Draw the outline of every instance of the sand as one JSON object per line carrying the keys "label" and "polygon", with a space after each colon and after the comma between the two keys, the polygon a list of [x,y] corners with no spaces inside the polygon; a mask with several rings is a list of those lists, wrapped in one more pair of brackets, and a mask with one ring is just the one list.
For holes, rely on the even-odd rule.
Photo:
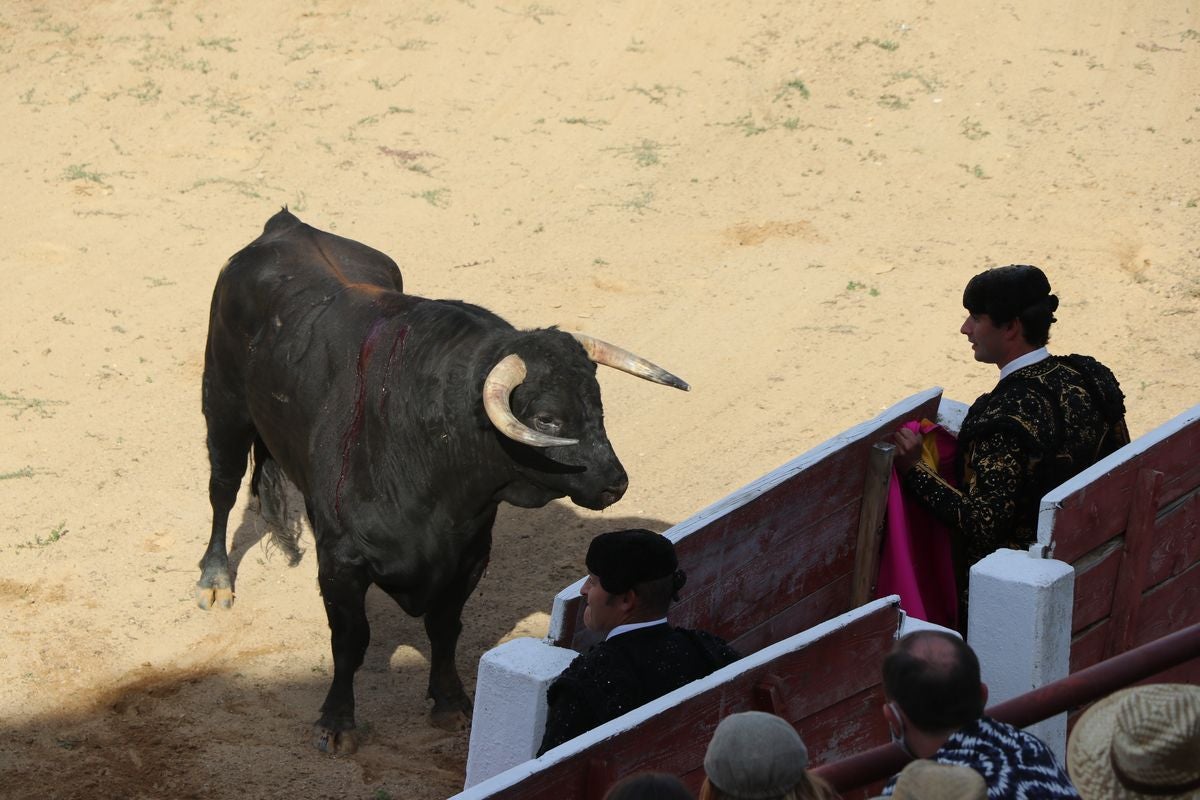
{"label": "sand", "polygon": [[413,294],[479,302],[524,328],[556,325],[617,342],[691,381],[688,395],[608,371],[601,375],[609,435],[632,478],[627,497],[602,513],[558,502],[539,510],[501,509],[490,568],[466,609],[458,665],[471,690],[479,655],[512,635],[544,635],[553,594],[582,574],[585,543],[598,531],[637,524],[662,529],[897,400],[933,385],[966,402],[994,383],[995,367],[976,363],[959,330],[963,283],[983,267],[1022,261],[1042,265],[1062,301],[1051,349],[1096,355],[1120,376],[1136,436],[1199,402],[1200,220],[1200,6],[1198,2],[870,2],[392,2],[10,2],[0,9],[2,161],[0,339],[0,766],[4,797],[275,797],[442,798],[462,787],[468,737],[429,726],[424,629],[377,592],[368,597],[374,639],[356,685],[366,742],[356,755],[330,759],[310,747],[310,728],[329,681],[331,657],[311,546],[297,567],[266,545],[243,496],[233,518],[238,600],[231,612],[201,612],[192,594],[210,522],[200,385],[208,303],[217,270],[284,204],[307,222],[380,248],[396,259]]}

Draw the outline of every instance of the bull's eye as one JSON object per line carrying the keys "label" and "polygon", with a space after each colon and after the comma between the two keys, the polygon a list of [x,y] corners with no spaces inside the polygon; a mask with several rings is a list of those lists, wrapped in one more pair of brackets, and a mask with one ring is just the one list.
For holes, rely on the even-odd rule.
{"label": "bull's eye", "polygon": [[549,413],[541,412],[534,415],[533,422],[533,428],[540,432],[554,435],[558,434],[562,427],[561,421]]}

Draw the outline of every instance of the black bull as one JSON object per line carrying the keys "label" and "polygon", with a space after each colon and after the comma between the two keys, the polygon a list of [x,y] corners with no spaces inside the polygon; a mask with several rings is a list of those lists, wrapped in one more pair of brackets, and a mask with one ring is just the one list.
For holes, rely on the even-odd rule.
{"label": "black bull", "polygon": [[232,606],[234,588],[226,551],[227,523],[253,447],[255,455],[251,486],[266,513],[277,506],[278,468],[302,493],[317,548],[319,583],[330,627],[334,675],[316,727],[316,745],[332,753],[356,747],[353,680],[371,636],[363,602],[369,585],[376,584],[412,616],[423,615],[431,650],[429,689],[435,722],[453,721],[472,710],[454,663],[463,607],[487,563],[498,503],[537,508],[562,495],[586,508],[601,509],[617,501],[628,487],[627,477],[606,436],[594,363],[604,363],[660,383],[686,389],[686,383],[644,360],[603,342],[550,329],[520,331],[480,306],[406,295],[396,262],[371,247],[309,227],[285,209],[269,219],[261,236],[231,258],[218,276],[212,301],[202,389],[211,472],[209,491],[213,514],[212,537],[202,559],[196,597],[201,608]]}

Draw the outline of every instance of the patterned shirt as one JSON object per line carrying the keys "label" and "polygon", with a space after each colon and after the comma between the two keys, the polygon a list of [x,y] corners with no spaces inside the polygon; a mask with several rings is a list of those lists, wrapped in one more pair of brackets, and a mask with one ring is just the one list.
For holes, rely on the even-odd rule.
{"label": "patterned shirt", "polygon": [[[984,716],[952,735],[932,757],[933,761],[944,764],[967,766],[985,778],[988,800],[1038,800],[1054,798],[1080,798],[1079,794],[1071,782],[1066,771],[1046,745],[1035,736],[1002,722]],[[893,776],[883,791],[883,796],[891,796],[897,778]]]}

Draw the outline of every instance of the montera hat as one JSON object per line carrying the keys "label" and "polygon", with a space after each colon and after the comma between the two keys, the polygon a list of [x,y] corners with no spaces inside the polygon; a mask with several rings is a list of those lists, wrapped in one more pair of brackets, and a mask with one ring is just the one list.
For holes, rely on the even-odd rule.
{"label": "montera hat", "polygon": [[791,724],[775,715],[756,710],[728,715],[719,723],[708,746],[704,760],[704,767],[708,780],[724,794],[743,800],[758,800],[777,797],[786,793],[803,780],[808,762],[807,750],[801,738]]}
{"label": "montera hat", "polygon": [[1079,718],[1069,740],[1067,758],[1069,775],[1084,799],[1200,798],[1200,686],[1184,684],[1153,684],[1120,690],[1097,702]]}
{"label": "montera hat", "polygon": [[963,294],[963,306],[973,314],[985,313],[996,323],[1005,323],[1018,317],[1042,303],[1051,315],[1058,308],[1058,298],[1052,294],[1048,279],[1041,269],[1033,265],[1015,264],[989,269],[976,275],[968,282]]}
{"label": "montera hat", "polygon": [[987,800],[987,786],[981,774],[966,766],[946,764],[921,759],[913,761],[900,772],[891,797],[895,800]]}
{"label": "montera hat", "polygon": [[588,571],[598,578],[603,589],[610,594],[622,594],[634,588],[637,584],[671,576],[676,573],[678,564],[673,543],[666,536],[644,529],[631,529],[600,534],[591,541],[585,560]]}

